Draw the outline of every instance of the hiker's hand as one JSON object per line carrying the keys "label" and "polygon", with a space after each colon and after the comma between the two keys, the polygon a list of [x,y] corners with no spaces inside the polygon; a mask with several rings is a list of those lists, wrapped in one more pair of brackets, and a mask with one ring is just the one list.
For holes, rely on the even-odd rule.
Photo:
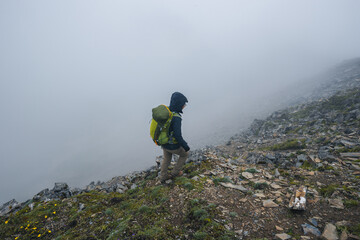
{"label": "hiker's hand", "polygon": [[191,147],[187,146],[183,148],[186,150],[184,151],[188,152],[190,149],[190,148]]}

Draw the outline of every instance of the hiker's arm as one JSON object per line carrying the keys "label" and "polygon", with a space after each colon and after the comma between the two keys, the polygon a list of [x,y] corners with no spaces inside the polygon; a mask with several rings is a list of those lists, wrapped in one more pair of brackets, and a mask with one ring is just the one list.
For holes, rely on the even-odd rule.
{"label": "hiker's arm", "polygon": [[175,139],[177,140],[181,147],[182,146],[185,150],[185,151],[189,151],[190,149],[186,141],[183,139],[181,131],[181,123],[182,119],[179,117],[174,117],[173,122],[173,130]]}

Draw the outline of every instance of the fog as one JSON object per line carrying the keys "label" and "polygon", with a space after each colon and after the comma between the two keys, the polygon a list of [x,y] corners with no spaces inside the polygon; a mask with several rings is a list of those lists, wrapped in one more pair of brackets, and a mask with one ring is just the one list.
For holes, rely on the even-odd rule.
{"label": "fog", "polygon": [[255,117],[262,117],[286,103],[282,102],[282,94],[292,94],[292,87],[344,60],[360,56],[360,1],[320,1],[246,1],[234,0],[222,1],[202,0],[180,1],[175,0],[93,1],[89,0],[37,1],[0,1],[0,204],[15,198],[19,201],[24,201],[43,189],[53,187],[54,182],[66,182],[72,187],[83,187],[92,181],[103,181],[137,170],[143,170],[155,164],[155,157],[162,154],[161,149],[155,146],[149,135],[149,123],[151,119],[151,109],[160,104],[169,104],[171,94],[176,90],[182,93],[190,100],[183,114],[183,136],[192,149],[214,144],[220,144],[232,135],[247,127]]}

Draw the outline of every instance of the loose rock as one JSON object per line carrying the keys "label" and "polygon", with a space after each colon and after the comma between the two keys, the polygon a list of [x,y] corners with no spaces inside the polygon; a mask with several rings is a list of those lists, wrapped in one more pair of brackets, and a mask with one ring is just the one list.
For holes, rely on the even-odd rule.
{"label": "loose rock", "polygon": [[331,240],[338,240],[339,238],[336,230],[336,226],[330,223],[327,223],[325,227],[323,234],[322,232],[322,236],[324,239]]}
{"label": "loose rock", "polygon": [[272,202],[274,201],[270,199],[268,200],[264,200],[263,202],[263,206],[269,208],[278,207],[279,205],[274,202]]}

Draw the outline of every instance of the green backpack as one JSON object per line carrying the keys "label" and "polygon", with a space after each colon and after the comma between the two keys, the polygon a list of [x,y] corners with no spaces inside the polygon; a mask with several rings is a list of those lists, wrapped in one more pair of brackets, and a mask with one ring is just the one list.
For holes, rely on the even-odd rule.
{"label": "green backpack", "polygon": [[174,144],[178,143],[174,137],[172,132],[170,134],[169,131],[170,125],[172,120],[174,116],[178,117],[182,117],[177,113],[174,113],[170,111],[168,107],[165,105],[160,105],[157,107],[152,109],[152,120],[150,126],[150,135],[155,144],[159,146],[169,143]]}

